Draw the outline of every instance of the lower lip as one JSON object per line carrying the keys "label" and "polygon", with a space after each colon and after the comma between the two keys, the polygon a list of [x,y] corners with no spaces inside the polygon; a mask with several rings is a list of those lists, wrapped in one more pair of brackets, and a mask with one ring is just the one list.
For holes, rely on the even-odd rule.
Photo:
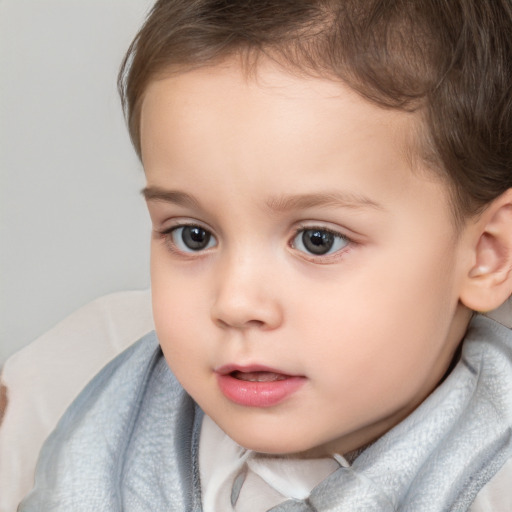
{"label": "lower lip", "polygon": [[250,407],[259,407],[261,408],[274,406],[285,400],[296,392],[305,383],[306,379],[302,377],[291,376],[284,379],[270,382],[261,382],[245,381],[234,378],[230,373],[226,375],[218,375],[218,380],[220,389],[225,396],[231,401],[237,404]]}

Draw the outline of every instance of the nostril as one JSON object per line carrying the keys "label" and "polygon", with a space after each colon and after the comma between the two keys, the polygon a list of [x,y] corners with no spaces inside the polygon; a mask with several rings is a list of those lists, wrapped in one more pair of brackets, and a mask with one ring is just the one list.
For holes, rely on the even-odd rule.
{"label": "nostril", "polygon": [[264,326],[265,324],[266,323],[260,320],[252,320],[248,322],[246,322],[245,326],[248,327],[255,327],[259,328]]}
{"label": "nostril", "polygon": [[241,321],[239,322],[233,320],[229,321],[224,320],[221,318],[216,318],[215,322],[217,326],[223,329],[231,328],[244,329],[257,328],[261,328],[265,326],[265,322],[258,320]]}
{"label": "nostril", "polygon": [[214,321],[215,324],[219,327],[223,329],[225,329],[229,327],[228,323],[221,319],[217,318],[215,318]]}

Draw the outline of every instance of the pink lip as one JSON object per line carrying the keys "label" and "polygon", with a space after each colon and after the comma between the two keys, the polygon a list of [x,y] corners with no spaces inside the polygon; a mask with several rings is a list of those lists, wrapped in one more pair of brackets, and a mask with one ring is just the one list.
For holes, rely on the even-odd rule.
{"label": "pink lip", "polygon": [[[270,407],[278,404],[296,392],[306,381],[306,377],[285,374],[279,370],[259,365],[244,366],[228,365],[216,370],[219,387],[222,392],[228,399],[237,404],[250,407]],[[244,373],[249,378],[256,378],[256,376],[247,374],[255,374],[261,373],[261,381],[249,380],[243,380]]]}

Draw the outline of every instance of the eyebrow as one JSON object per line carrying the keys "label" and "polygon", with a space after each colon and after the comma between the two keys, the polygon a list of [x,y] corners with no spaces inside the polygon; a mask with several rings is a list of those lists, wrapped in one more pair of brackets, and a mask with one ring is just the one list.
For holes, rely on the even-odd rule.
{"label": "eyebrow", "polygon": [[316,207],[341,207],[358,209],[367,208],[379,210],[384,210],[383,206],[367,197],[362,195],[346,192],[323,192],[318,193],[290,195],[288,196],[280,196],[270,199],[267,203],[268,208],[273,211],[279,213],[286,212],[292,210],[298,210]]}
{"label": "eyebrow", "polygon": [[[316,207],[339,207],[359,209],[367,208],[379,210],[384,210],[384,207],[378,203],[365,196],[346,192],[319,192],[321,193],[287,195],[277,196],[269,199],[265,205],[273,212],[278,213],[282,213],[295,210],[301,210]],[[157,187],[146,187],[141,192],[147,201],[162,201],[171,203],[190,208],[199,208],[199,203],[195,198],[185,192],[174,190],[168,190]]]}
{"label": "eyebrow", "polygon": [[146,187],[141,192],[146,201],[161,201],[168,202],[186,207],[194,208],[198,208],[199,204],[195,198],[184,192],[172,190],[166,190],[159,187]]}

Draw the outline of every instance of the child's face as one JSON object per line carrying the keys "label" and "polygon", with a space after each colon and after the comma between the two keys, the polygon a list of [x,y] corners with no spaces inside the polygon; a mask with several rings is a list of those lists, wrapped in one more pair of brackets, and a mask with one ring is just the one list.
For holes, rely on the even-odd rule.
{"label": "child's face", "polygon": [[375,439],[410,413],[442,379],[465,329],[469,313],[457,302],[463,274],[460,240],[455,234],[445,185],[411,160],[411,141],[417,119],[413,114],[381,109],[365,101],[343,85],[326,80],[295,77],[271,65],[262,63],[255,78],[246,78],[235,64],[195,70],[151,83],[144,99],[141,122],[143,161],[147,178],[146,196],[154,228],[151,263],[155,324],[165,357],[178,379],[200,406],[240,445],[272,454],[306,452],[308,456],[350,451]]}

